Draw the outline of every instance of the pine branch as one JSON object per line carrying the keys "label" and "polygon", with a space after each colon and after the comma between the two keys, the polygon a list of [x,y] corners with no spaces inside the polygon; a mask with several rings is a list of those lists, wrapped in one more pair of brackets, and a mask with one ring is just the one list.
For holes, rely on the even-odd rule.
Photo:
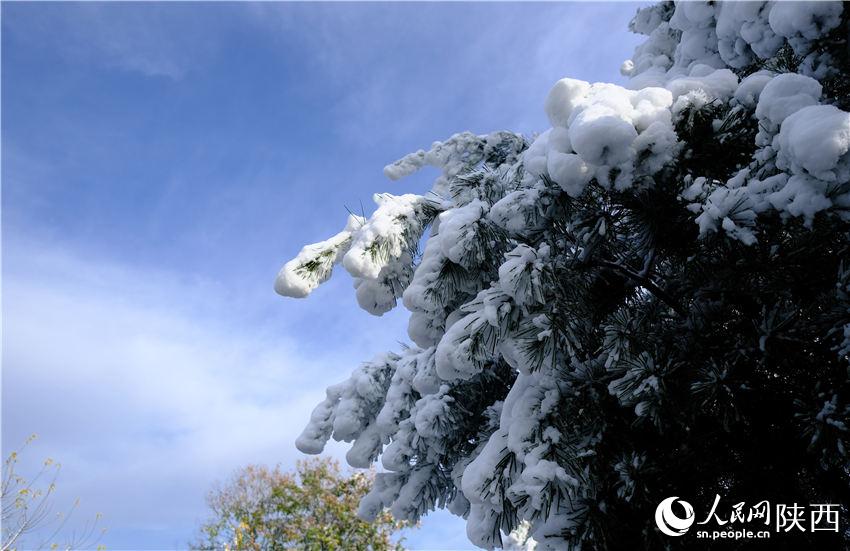
{"label": "pine branch", "polygon": [[644,288],[670,307],[680,316],[685,317],[687,314],[683,308],[672,296],[662,289],[648,278],[620,264],[613,262],[602,260],[597,260],[594,264],[616,271],[638,283]]}

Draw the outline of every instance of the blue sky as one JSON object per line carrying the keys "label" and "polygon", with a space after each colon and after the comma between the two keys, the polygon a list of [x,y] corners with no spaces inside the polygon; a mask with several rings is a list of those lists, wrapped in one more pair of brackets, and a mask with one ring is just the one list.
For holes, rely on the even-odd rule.
{"label": "blue sky", "polygon": [[[271,291],[276,270],[306,243],[329,237],[345,225],[346,209],[371,211],[373,192],[423,192],[436,174],[427,172],[393,184],[382,178],[383,165],[458,131],[544,131],[543,98],[558,77],[621,83],[618,67],[640,40],[626,30],[636,5],[620,3],[526,4],[396,4],[2,3],[2,445],[8,452],[35,431],[40,437],[23,458],[33,464],[48,456],[62,460],[59,503],[81,497],[81,518],[102,510],[109,549],[183,548],[205,515],[204,496],[213,483],[248,462],[291,466],[299,456],[293,443],[326,386],[344,378],[356,364],[405,340],[406,315],[400,309],[377,319],[357,308],[350,281],[343,272],[305,301],[282,299]],[[408,536],[408,546],[420,549],[467,549],[463,522],[437,513]],[[345,448],[337,443],[326,451],[340,458]]]}

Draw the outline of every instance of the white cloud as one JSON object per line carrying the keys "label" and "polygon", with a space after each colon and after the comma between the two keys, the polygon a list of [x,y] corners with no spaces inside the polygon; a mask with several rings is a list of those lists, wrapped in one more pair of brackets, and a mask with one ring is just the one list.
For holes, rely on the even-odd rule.
{"label": "white cloud", "polygon": [[[233,469],[252,462],[292,464],[299,455],[292,444],[333,375],[323,375],[327,364],[354,366],[333,350],[320,357],[304,358],[293,338],[263,336],[269,332],[261,327],[234,327],[218,314],[222,305],[215,305],[215,284],[182,283],[171,275],[82,260],[66,253],[30,249],[26,255],[4,251],[3,310],[3,443],[6,448],[18,445],[28,433],[40,433],[37,444],[25,457],[36,462],[49,455],[62,461],[65,466],[59,485],[63,495],[83,497],[83,510],[106,512],[106,524],[118,532],[137,531],[146,547],[186,543],[157,540],[185,530],[188,539],[195,521],[203,512],[202,498],[214,480],[225,478]],[[341,446],[332,446],[332,454],[341,457]]]}
{"label": "white cloud", "polygon": [[[184,547],[207,512],[203,500],[208,490],[238,467],[253,463],[293,465],[302,456],[292,445],[327,386],[339,380],[372,351],[388,348],[397,336],[395,319],[373,318],[375,326],[387,329],[379,335],[359,319],[363,332],[341,333],[351,313],[341,303],[341,294],[352,293],[346,280],[313,299],[338,309],[337,326],[304,327],[304,331],[326,331],[324,351],[300,343],[299,334],[289,334],[276,323],[243,325],[245,315],[226,316],[236,309],[233,295],[215,281],[192,279],[150,269],[135,268],[31,243],[5,245],[3,263],[2,433],[4,450],[16,449],[31,432],[40,436],[22,457],[24,471],[34,472],[42,459],[52,457],[64,464],[58,484],[58,509],[67,509],[74,498],[81,497],[81,508],[75,516],[79,525],[101,511],[109,531],[103,541],[110,548],[160,549]],[[468,548],[462,521],[439,512],[421,528],[408,534],[408,545],[418,549]],[[331,442],[325,452],[343,461],[347,445]],[[274,296],[269,285],[269,298],[283,311],[292,310]]]}

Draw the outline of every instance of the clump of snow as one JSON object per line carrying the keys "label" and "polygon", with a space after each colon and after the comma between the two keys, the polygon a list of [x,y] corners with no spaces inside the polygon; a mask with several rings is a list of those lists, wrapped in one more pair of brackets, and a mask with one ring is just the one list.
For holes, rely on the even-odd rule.
{"label": "clump of snow", "polygon": [[755,1],[748,2],[731,2],[719,4],[716,28],[718,52],[723,60],[731,67],[738,69],[744,68],[758,58],[766,58],[772,56],[783,43],[783,37],[776,34],[769,24],[766,14],[771,11],[773,2]]}
{"label": "clump of snow", "polygon": [[444,305],[440,297],[434,290],[439,284],[439,276],[448,261],[443,252],[439,236],[432,236],[427,243],[419,265],[410,284],[402,295],[405,307],[413,313],[410,319],[408,331],[410,338],[418,345],[424,347],[435,345],[443,328],[433,325],[434,318],[438,316]]}
{"label": "clump of snow", "polygon": [[441,214],[439,224],[439,231],[442,236],[440,240],[443,254],[447,259],[456,264],[469,268],[473,268],[482,260],[487,251],[480,250],[478,235],[482,224],[487,222],[482,221],[489,210],[489,205],[480,200],[476,199],[464,206],[452,209]]}
{"label": "clump of snow", "polygon": [[[523,155],[524,164],[530,174],[547,176],[573,197],[581,195],[588,183],[598,174],[608,172],[611,167],[617,167],[621,175],[617,183],[618,190],[631,186],[630,176],[637,170],[645,173],[658,168],[670,159],[677,141],[672,126],[671,105],[674,97],[669,90],[662,88],[646,88],[636,91],[609,84],[599,83],[593,84],[573,79],[562,79],[555,84],[546,99],[545,109],[553,128],[540,135]],[[639,151],[643,154],[639,163],[634,162]],[[493,207],[501,213],[501,205]]]}
{"label": "clump of snow", "polygon": [[285,264],[275,279],[274,288],[277,293],[284,296],[296,298],[302,298],[308,296],[313,290],[330,277],[333,267],[349,249],[353,232],[365,223],[365,219],[351,214],[343,231],[324,241],[303,247],[296,257]]}
{"label": "clump of snow", "polygon": [[618,165],[628,160],[630,156],[630,145],[637,136],[637,132],[632,123],[620,116],[616,110],[603,104],[594,104],[582,110],[570,127],[570,136],[574,149],[581,159],[592,165]]}
{"label": "clump of snow", "polygon": [[295,442],[298,449],[305,453],[320,453],[329,437],[339,441],[353,442],[353,446],[347,455],[347,460],[352,466],[367,467],[377,458],[383,446],[383,436],[380,430],[381,426],[376,423],[376,418],[385,403],[387,392],[399,358],[396,354],[382,354],[355,370],[347,381],[328,388],[326,399],[314,409],[310,422]]}
{"label": "clump of snow", "polygon": [[483,366],[480,356],[473,349],[473,339],[469,337],[481,328],[481,326],[487,321],[475,312],[467,315],[451,325],[441,339],[436,351],[435,362],[437,373],[443,380],[468,379],[482,370]]}
{"label": "clump of snow", "polygon": [[583,160],[581,156],[571,153],[562,153],[558,151],[550,151],[546,159],[547,164],[546,168],[550,178],[572,197],[578,197],[593,177],[594,173],[591,166]]}
{"label": "clump of snow", "polygon": [[[491,207],[488,218],[499,227],[512,234],[524,235],[535,230],[534,220],[539,219],[541,212],[545,210],[548,205],[547,193],[543,184],[538,182],[530,187],[511,192],[497,202]],[[540,159],[546,162],[546,154],[539,157],[532,157],[531,160]]]}
{"label": "clump of snow", "polygon": [[822,92],[822,86],[818,81],[809,77],[793,73],[786,73],[774,77],[765,84],[759,97],[755,112],[756,117],[777,127],[790,115],[805,107],[817,104]]}
{"label": "clump of snow", "polygon": [[718,231],[718,224],[732,237],[737,239],[748,245],[753,244],[756,239],[750,228],[754,223],[756,215],[752,208],[752,203],[746,189],[738,188],[717,187],[708,197],[703,207],[703,212],[696,218],[701,234]]}
{"label": "clump of snow", "polygon": [[688,76],[681,76],[675,77],[668,81],[666,86],[672,93],[673,97],[677,98],[693,91],[699,90],[714,99],[726,100],[738,89],[738,77],[730,70],[725,68],[721,69],[714,69],[708,65],[698,64],[693,66]]}
{"label": "clump of snow", "polygon": [[548,246],[544,244],[539,252],[527,245],[520,244],[505,256],[505,261],[499,268],[499,284],[503,292],[514,300],[517,305],[521,306],[535,302],[542,302],[542,283],[541,278],[542,260],[548,256]]}
{"label": "clump of snow", "polygon": [[437,375],[442,379],[448,381],[461,379],[466,381],[481,372],[496,352],[495,348],[496,340],[507,317],[515,307],[509,296],[495,286],[478,293],[476,299],[459,308],[459,313],[464,316],[449,324],[436,349],[434,363]]}
{"label": "clump of snow", "polygon": [[503,551],[535,551],[537,543],[530,535],[531,524],[524,519],[516,529],[509,533],[507,537],[502,539],[502,547]]}
{"label": "clump of snow", "polygon": [[827,1],[811,2],[779,1],[773,2],[768,17],[770,26],[776,34],[786,38],[797,54],[808,53],[810,42],[822,36],[840,24],[840,18],[843,8],[841,1]]}
{"label": "clump of snow", "polygon": [[359,306],[371,314],[379,316],[393,309],[397,305],[398,289],[404,287],[409,280],[411,269],[405,268],[398,272],[387,270],[382,271],[383,277],[378,280],[372,280],[357,278],[354,281],[355,295]]}
{"label": "clump of snow", "polygon": [[411,238],[421,233],[422,225],[418,210],[423,198],[417,195],[408,194],[399,196],[384,193],[373,196],[378,208],[366,223],[354,234],[348,251],[343,258],[343,266],[353,277],[375,280],[384,268],[407,253]]}
{"label": "clump of snow", "polygon": [[753,73],[742,79],[734,93],[734,97],[737,102],[749,109],[754,108],[757,104],[761,94],[765,87],[776,76],[771,71],[761,70]]}
{"label": "clump of snow", "polygon": [[795,173],[805,172],[817,178],[827,181],[837,181],[842,176],[846,178],[846,173],[838,174],[834,172],[850,147],[850,114],[830,105],[813,105],[797,110],[784,121],[777,139],[778,143],[777,167]]}
{"label": "clump of snow", "polygon": [[842,194],[840,186],[850,178],[850,163],[847,158],[850,147],[850,114],[830,105],[816,105],[802,108],[786,118],[776,139],[777,149],[776,166],[792,174],[784,187],[770,195],[768,199],[774,207],[793,216],[802,216],[807,224],[811,224],[815,215],[835,205],[845,208],[850,204],[850,191],[845,188]]}
{"label": "clump of snow", "polygon": [[296,447],[305,454],[318,454],[322,452],[333,431],[333,426],[337,408],[340,398],[346,387],[345,383],[329,387],[326,391],[326,398],[313,410],[309,423],[296,440]]}
{"label": "clump of snow", "polygon": [[584,81],[569,78],[565,78],[558,81],[551,89],[545,101],[544,108],[549,120],[553,127],[567,127],[573,111],[585,97],[590,89],[590,84]]}

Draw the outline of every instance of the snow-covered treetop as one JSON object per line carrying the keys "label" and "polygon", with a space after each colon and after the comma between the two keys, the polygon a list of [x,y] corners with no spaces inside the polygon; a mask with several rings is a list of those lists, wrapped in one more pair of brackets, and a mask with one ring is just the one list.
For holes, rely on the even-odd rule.
{"label": "snow-covered treetop", "polygon": [[[648,319],[665,328],[688,315],[686,266],[709,239],[723,239],[756,248],[762,238],[761,219],[810,227],[818,219],[850,220],[850,123],[846,45],[847,21],[841,2],[666,2],[639,10],[629,28],[648,37],[620,69],[628,79],[626,86],[565,78],[554,84],[543,105],[552,126],[532,140],[506,131],[480,136],[464,132],[386,166],[384,174],[395,181],[429,164],[442,171],[427,196],[375,194],[376,209],[369,219],[351,216],[343,230],[326,241],[307,246],[277,274],[276,292],[300,299],[328,279],[337,263],[352,275],[359,305],[379,316],[403,301],[410,314],[410,349],[378,356],[355,371],[349,380],[331,387],[296,444],[305,453],[320,453],[329,438],[353,443],[347,461],[364,468],[381,458],[384,469],[360,509],[368,517],[389,506],[397,518],[414,520],[434,507],[445,507],[468,519],[469,538],[480,547],[501,546],[501,538],[527,519],[539,549],[559,549],[600,538],[592,519],[615,505],[600,498],[604,467],[601,452],[607,427],[591,382],[601,378],[612,402],[661,432],[665,375],[676,367],[648,344],[631,338]],[[628,502],[636,492],[635,473],[648,463],[647,455],[637,448],[610,460],[604,484],[613,476],[617,499]],[[429,230],[423,252],[418,245]]]}

